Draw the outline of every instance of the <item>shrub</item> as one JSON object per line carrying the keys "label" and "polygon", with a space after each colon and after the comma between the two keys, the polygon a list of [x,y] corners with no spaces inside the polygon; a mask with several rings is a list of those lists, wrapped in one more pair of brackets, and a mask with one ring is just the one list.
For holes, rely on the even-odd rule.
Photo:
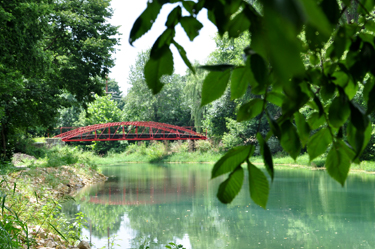
{"label": "shrub", "polygon": [[196,141],[195,142],[195,147],[197,151],[202,152],[207,152],[211,150],[212,149],[212,145],[210,141],[206,140],[198,140]]}

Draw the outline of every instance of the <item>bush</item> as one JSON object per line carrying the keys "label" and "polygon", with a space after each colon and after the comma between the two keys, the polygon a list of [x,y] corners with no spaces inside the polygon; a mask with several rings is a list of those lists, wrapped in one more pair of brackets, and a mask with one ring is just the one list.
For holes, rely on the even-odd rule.
{"label": "bush", "polygon": [[196,141],[195,142],[195,147],[197,151],[202,152],[207,152],[211,150],[212,149],[212,145],[210,141],[206,140],[198,140]]}
{"label": "bush", "polygon": [[189,143],[186,141],[184,141],[184,142],[180,140],[181,141],[177,141],[170,143],[170,151],[174,153],[188,152],[189,150]]}

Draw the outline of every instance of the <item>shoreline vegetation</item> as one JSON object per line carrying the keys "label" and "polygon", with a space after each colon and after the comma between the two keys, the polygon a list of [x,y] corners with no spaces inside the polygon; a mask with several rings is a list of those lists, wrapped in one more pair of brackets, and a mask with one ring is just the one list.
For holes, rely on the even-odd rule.
{"label": "shoreline vegetation", "polygon": [[[74,193],[84,186],[104,181],[108,178],[101,174],[99,166],[107,166],[125,163],[179,163],[183,164],[192,163],[204,163],[211,164],[210,167],[223,156],[225,152],[202,143],[195,147],[195,151],[190,151],[189,143],[151,143],[129,144],[123,152],[109,152],[105,155],[98,155],[93,152],[72,146],[57,146],[49,148],[44,147],[26,146],[23,153],[16,153],[13,157],[13,161],[6,166],[0,173],[0,201],[3,203],[1,213],[4,230],[0,231],[0,248],[36,248],[42,246],[52,248],[78,248],[90,248],[87,242],[82,241],[80,232],[87,222],[82,214],[70,218],[61,213],[60,207],[64,202],[74,199]],[[314,170],[324,170],[325,157],[321,156],[310,163],[307,153],[299,156],[296,161],[289,157],[279,153],[273,157],[275,168],[304,168]],[[375,174],[375,162],[369,161],[363,161],[359,164],[352,164],[350,172],[359,173]],[[253,156],[251,162],[258,165],[263,165],[262,157]],[[8,246],[1,247],[3,243]]]}

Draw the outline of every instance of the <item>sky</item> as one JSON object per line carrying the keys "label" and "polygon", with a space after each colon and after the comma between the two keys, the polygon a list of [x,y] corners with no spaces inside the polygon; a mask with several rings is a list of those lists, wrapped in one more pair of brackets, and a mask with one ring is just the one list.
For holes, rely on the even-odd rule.
{"label": "sky", "polygon": [[[109,77],[114,79],[118,82],[124,96],[130,86],[128,83],[128,75],[130,66],[135,63],[137,54],[152,47],[154,42],[166,28],[164,24],[170,11],[177,5],[175,4],[168,4],[163,7],[156,21],[149,32],[133,43],[133,48],[128,41],[130,31],[134,22],[147,6],[147,0],[112,0],[111,4],[114,14],[112,18],[109,22],[115,26],[121,26],[119,31],[122,35],[119,36],[121,45],[116,47],[116,52],[113,56],[115,59],[115,65],[111,70]],[[176,35],[175,40],[186,49],[187,56],[192,63],[196,60],[203,64],[208,56],[216,47],[213,38],[217,31],[216,27],[207,19],[207,12],[203,9],[198,15],[198,20],[205,26],[200,30],[200,34],[192,43],[179,24],[176,28]],[[182,75],[186,73],[187,68],[173,45],[171,47],[174,58],[175,72]],[[187,12],[182,14],[187,16]]]}

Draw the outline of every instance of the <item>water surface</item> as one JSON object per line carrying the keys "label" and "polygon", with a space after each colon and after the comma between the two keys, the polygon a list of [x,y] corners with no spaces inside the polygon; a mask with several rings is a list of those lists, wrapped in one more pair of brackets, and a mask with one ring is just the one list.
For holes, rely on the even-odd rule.
{"label": "water surface", "polygon": [[179,164],[161,165],[139,164],[124,164],[101,168],[104,174],[110,177],[107,182],[85,188],[80,192],[76,203],[64,207],[64,211],[70,215],[80,211],[86,215],[91,224],[82,232],[95,244],[95,248],[107,247],[113,240],[116,248],[138,248],[142,245],[150,245],[150,248],[164,248],[168,242],[182,243],[186,248],[202,249],[213,248],[375,248],[375,177],[371,175],[349,175],[346,186],[342,187],[328,176],[326,172],[301,169],[277,169],[275,179],[272,186],[266,211],[250,200],[247,182],[232,204],[228,205],[221,204],[216,197],[217,187],[224,178],[210,180],[211,164]]}

